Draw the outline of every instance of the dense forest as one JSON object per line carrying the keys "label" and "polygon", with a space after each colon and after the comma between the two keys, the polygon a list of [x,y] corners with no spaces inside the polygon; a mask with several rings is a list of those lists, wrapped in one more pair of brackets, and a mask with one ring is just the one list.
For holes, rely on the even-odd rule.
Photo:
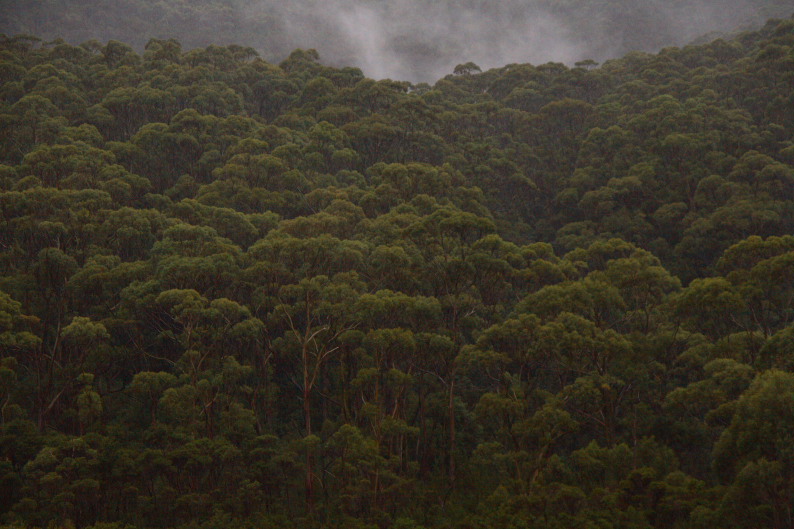
{"label": "dense forest", "polygon": [[775,20],[734,38],[650,53],[636,52],[605,62],[514,64],[486,71],[467,62],[433,85],[366,78],[360,69],[325,67],[314,50],[296,50],[278,65],[264,61],[254,49],[235,45],[185,50],[177,40],[150,40],[141,52],[119,41],[71,44],[25,36],[0,37],[0,523],[10,528],[468,528],[792,529],[794,493],[794,19]]}

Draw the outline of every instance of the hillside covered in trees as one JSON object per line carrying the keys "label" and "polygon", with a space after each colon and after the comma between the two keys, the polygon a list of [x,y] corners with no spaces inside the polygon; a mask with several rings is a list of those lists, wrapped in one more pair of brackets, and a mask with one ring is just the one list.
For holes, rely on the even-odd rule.
{"label": "hillside covered in trees", "polygon": [[231,46],[184,50],[176,40],[150,40],[141,54],[119,41],[74,45],[22,36],[0,38],[0,523],[15,528],[473,528],[791,529],[794,485],[794,18],[725,40],[578,66],[514,64],[485,71],[469,62],[433,85],[367,79],[359,69],[323,66],[314,50],[296,50],[279,65],[264,62],[251,47]]}

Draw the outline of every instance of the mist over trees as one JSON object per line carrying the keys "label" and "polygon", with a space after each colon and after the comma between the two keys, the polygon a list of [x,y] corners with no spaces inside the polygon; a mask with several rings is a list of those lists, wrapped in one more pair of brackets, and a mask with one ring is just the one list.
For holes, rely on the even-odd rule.
{"label": "mist over trees", "polygon": [[7,34],[29,33],[46,39],[63,38],[74,45],[91,39],[123,41],[140,51],[150,38],[177,38],[187,49],[215,44],[237,44],[256,48],[267,61],[280,62],[295,48],[318,49],[324,62],[334,66],[356,66],[370,77],[412,81],[433,82],[451,71],[456,64],[472,61],[487,69],[510,63],[562,62],[571,65],[586,58],[601,61],[633,51],[656,51],[668,45],[683,45],[708,32],[732,32],[759,27],[770,17],[789,17],[794,10],[789,0],[613,0],[605,1],[559,0],[442,1],[432,0],[303,0],[286,2],[273,0],[218,0],[172,1],[132,0],[103,1],[47,0],[43,1],[1,0],[0,31]]}
{"label": "mist over trees", "polygon": [[[491,68],[466,57],[433,84],[368,78],[358,67],[324,65],[315,49],[296,49],[275,63],[244,44],[193,46],[220,22],[243,29],[237,4],[141,2],[125,14],[135,39],[71,42],[28,35],[0,36],[0,529],[554,529],[615,527],[629,529],[792,529],[794,478],[794,18],[775,19],[733,36],[651,53],[635,51],[607,61],[516,63]],[[97,18],[119,16],[107,4],[48,2],[37,12],[52,24],[79,24],[57,10],[77,14],[90,4]],[[179,29],[201,11],[205,17],[188,43],[169,36],[140,41],[160,15]],[[632,31],[652,33],[638,17]],[[672,13],[686,4],[666,2]]]}

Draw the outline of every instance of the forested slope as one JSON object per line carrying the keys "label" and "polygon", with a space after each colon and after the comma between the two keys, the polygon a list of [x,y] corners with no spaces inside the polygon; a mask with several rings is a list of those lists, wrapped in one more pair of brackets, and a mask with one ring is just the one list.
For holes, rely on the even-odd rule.
{"label": "forested slope", "polygon": [[358,69],[323,67],[314,51],[296,50],[280,66],[265,62],[250,48],[232,46],[183,51],[175,40],[151,40],[142,55],[120,42],[44,45],[29,37],[2,37],[0,51],[0,517],[13,527],[462,527],[791,528],[794,488],[794,20],[788,18],[734,39],[650,54],[634,53],[602,65],[516,64],[484,72],[467,63],[433,86],[366,79]]}

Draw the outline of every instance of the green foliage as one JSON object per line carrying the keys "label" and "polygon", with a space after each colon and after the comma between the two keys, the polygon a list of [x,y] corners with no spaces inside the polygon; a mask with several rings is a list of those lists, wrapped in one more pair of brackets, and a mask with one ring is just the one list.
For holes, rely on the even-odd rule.
{"label": "green foliage", "polygon": [[[177,40],[150,40],[141,55],[123,42],[45,43],[26,37],[0,37],[0,522],[15,527],[131,528],[136,527],[661,527],[790,527],[793,479],[794,210],[791,92],[791,19],[723,41],[567,68],[563,64],[513,65],[485,71],[467,62],[433,86],[366,79],[357,69],[324,67],[315,50],[297,50],[277,66],[238,46],[185,50]],[[213,16],[216,3],[148,2],[147,13],[176,17],[194,8]]]}

